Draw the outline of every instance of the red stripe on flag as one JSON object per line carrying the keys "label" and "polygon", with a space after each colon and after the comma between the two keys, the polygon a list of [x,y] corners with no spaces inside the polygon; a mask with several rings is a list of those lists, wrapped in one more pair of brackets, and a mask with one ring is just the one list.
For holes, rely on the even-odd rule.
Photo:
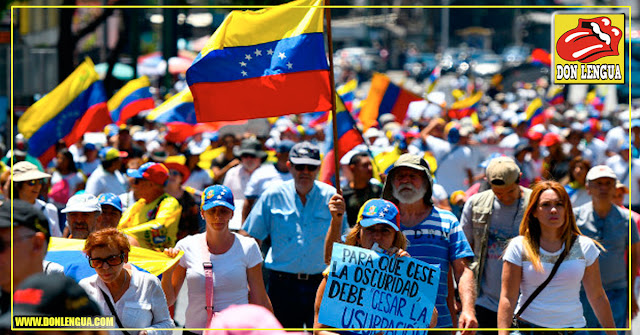
{"label": "red stripe on flag", "polygon": [[408,108],[408,106],[411,102],[423,100],[424,99],[408,91],[401,87],[400,92],[396,100],[391,113],[395,116],[397,121],[401,123],[404,121]]}
{"label": "red stripe on flag", "polygon": [[190,88],[193,95],[197,118],[198,122],[226,121],[287,115],[318,111],[331,110],[331,96],[328,71],[324,70],[318,70],[285,74],[272,75],[264,77],[217,83],[202,82],[193,84]]}
{"label": "red stripe on flag", "polygon": [[323,158],[323,161],[319,175],[319,180],[327,184],[332,185],[334,180],[332,180],[335,176],[334,150],[332,149],[327,152]]}
{"label": "red stripe on flag", "polygon": [[154,109],[155,105],[154,101],[152,97],[147,97],[149,98],[145,98],[133,101],[122,108],[120,115],[120,120],[113,120],[119,125],[125,123],[130,118],[136,115],[142,111],[147,110]]}
{"label": "red stripe on flag", "polygon": [[363,143],[363,140],[358,131],[352,129],[347,132],[341,137],[338,140],[339,146],[338,144],[338,149],[339,157],[341,158],[348,152],[352,149],[359,144]]}
{"label": "red stripe on flag", "polygon": [[68,147],[69,146],[78,142],[86,132],[99,132],[103,130],[106,125],[112,123],[112,121],[105,101],[91,106],[75,124],[72,131],[63,138]]}

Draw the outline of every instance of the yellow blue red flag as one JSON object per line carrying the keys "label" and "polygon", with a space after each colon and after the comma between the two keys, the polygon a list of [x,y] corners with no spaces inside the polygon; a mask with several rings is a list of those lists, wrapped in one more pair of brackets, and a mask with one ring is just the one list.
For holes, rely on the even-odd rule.
{"label": "yellow blue red flag", "polygon": [[144,76],[127,82],[107,103],[107,104],[112,120],[119,125],[125,123],[130,118],[145,110],[150,110],[155,108],[155,104],[150,91],[150,82],[148,76]]}
{"label": "yellow blue red flag", "polygon": [[159,106],[154,109],[147,115],[147,119],[152,121],[164,123],[175,122],[183,122],[191,124],[196,124],[196,116],[194,106],[192,92],[187,88],[172,96]]}
{"label": "yellow blue red flag", "polygon": [[[61,264],[64,268],[65,275],[72,277],[77,281],[96,274],[95,270],[89,266],[88,260],[86,256],[82,251],[86,240],[80,239],[68,239],[51,237],[48,250],[45,260]],[[162,253],[148,249],[136,247],[132,247],[128,256],[130,264],[141,270],[152,274],[157,277],[174,265],[183,255],[182,251],[174,258],[169,257]]]}
{"label": "yellow blue red flag", "polygon": [[372,78],[371,85],[366,101],[360,111],[359,118],[363,125],[364,130],[376,125],[380,116],[388,113],[393,114],[398,122],[403,122],[405,118],[409,103],[413,101],[423,100],[422,98],[399,86],[391,82],[390,78],[383,74],[375,73]]}
{"label": "yellow blue red flag", "polygon": [[329,72],[324,43],[323,30],[323,0],[297,0],[282,5],[255,11],[232,11],[218,28],[187,71],[187,81],[193,95],[198,122],[222,121],[257,118],[331,110],[331,91],[329,81]]}

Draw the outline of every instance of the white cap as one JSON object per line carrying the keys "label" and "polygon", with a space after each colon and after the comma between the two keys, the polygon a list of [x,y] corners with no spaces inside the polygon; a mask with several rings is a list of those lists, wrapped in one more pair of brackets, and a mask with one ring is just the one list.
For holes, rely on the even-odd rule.
{"label": "white cap", "polygon": [[61,210],[62,213],[77,212],[101,212],[101,207],[97,199],[94,195],[86,193],[78,194],[71,197],[68,200],[65,208]]}
{"label": "white cap", "polygon": [[586,178],[587,181],[592,181],[601,178],[611,178],[617,181],[617,177],[614,172],[609,166],[603,165],[599,165],[592,167],[588,172]]}

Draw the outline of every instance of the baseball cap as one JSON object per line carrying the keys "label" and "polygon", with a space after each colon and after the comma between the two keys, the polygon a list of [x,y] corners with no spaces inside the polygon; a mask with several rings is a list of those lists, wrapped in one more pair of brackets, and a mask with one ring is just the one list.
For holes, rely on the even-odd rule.
{"label": "baseball cap", "polygon": [[540,143],[540,146],[549,147],[554,145],[560,142],[560,136],[554,133],[550,132],[544,135]]}
{"label": "baseball cap", "polygon": [[603,165],[599,165],[592,167],[588,172],[586,178],[587,181],[592,181],[601,178],[611,178],[617,181],[617,177],[614,172],[609,166]]}
{"label": "baseball cap", "polygon": [[32,315],[55,316],[96,316],[101,315],[100,309],[94,300],[91,299],[83,288],[73,279],[62,274],[50,274],[38,273],[27,278],[18,288],[14,293],[14,315]]}
{"label": "baseball cap", "polygon": [[115,208],[119,211],[122,212],[122,205],[121,201],[119,197],[112,193],[103,193],[99,195],[97,199],[100,206],[105,205],[109,205]]}
{"label": "baseball cap", "polygon": [[84,144],[84,150],[87,151],[95,150],[97,149],[95,144],[89,142]]}
{"label": "baseball cap", "polygon": [[203,191],[202,196],[202,209],[206,211],[207,210],[219,206],[223,206],[235,211],[234,200],[233,195],[231,190],[227,186],[221,185],[214,185],[208,187]]}
{"label": "baseball cap", "polygon": [[107,161],[112,160],[118,158],[123,158],[128,156],[128,153],[123,151],[119,151],[119,150],[113,147],[105,147],[100,150],[98,154],[99,158],[103,161]]}
{"label": "baseball cap", "polygon": [[27,156],[28,152],[28,143],[27,141],[22,134],[17,134],[14,141],[13,153],[17,156]]}
{"label": "baseball cap", "polygon": [[290,151],[289,158],[290,162],[296,165],[302,164],[315,165],[321,165],[320,150],[318,146],[306,141],[295,144]]}
{"label": "baseball cap", "polygon": [[486,169],[486,177],[490,184],[495,185],[510,185],[514,183],[518,180],[521,171],[513,159],[505,156],[503,156],[492,159]]}
{"label": "baseball cap", "polygon": [[86,212],[84,213],[93,212],[101,212],[101,207],[99,203],[97,198],[93,195],[88,193],[83,193],[81,194],[77,194],[70,197],[66,204],[65,208],[61,210],[62,213],[77,212]]}
{"label": "baseball cap", "polygon": [[[50,236],[49,225],[47,218],[42,211],[35,209],[32,204],[22,200],[16,199],[11,200],[3,203],[0,207],[0,228],[7,228],[13,226],[22,226],[38,232],[44,233],[48,241]],[[13,221],[11,218],[11,208],[13,204]]]}
{"label": "baseball cap", "polygon": [[371,199],[364,203],[359,214],[358,221],[362,227],[369,227],[378,224],[386,224],[392,227],[395,231],[399,231],[398,220],[399,211],[395,204],[389,201],[382,199]]}
{"label": "baseball cap", "polygon": [[149,162],[144,164],[137,169],[127,169],[127,175],[134,178],[139,179],[146,179],[160,185],[164,185],[167,181],[169,172],[166,166],[161,163]]}
{"label": "baseball cap", "polygon": [[14,164],[12,169],[13,177],[13,182],[18,182],[48,178],[52,175],[43,172],[38,169],[37,166],[32,163],[25,161],[21,161]]}
{"label": "baseball cap", "polygon": [[178,155],[176,156],[171,156],[167,157],[163,164],[170,170],[175,170],[179,172],[182,176],[182,183],[186,182],[189,177],[191,172],[186,165],[186,157],[183,155]]}

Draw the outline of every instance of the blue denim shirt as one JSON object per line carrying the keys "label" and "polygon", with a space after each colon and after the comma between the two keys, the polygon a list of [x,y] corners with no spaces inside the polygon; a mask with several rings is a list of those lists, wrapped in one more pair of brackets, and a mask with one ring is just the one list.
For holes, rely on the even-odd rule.
{"label": "blue denim shirt", "polygon": [[[295,189],[294,179],[269,188],[260,196],[244,224],[243,229],[253,237],[264,240],[267,236],[271,236],[272,245],[267,254],[265,261],[265,267],[272,270],[293,273],[320,274],[325,268],[323,253],[325,237],[330,225],[331,215],[328,206],[329,199],[336,193],[336,189],[329,185],[318,181],[314,181],[314,186],[306,197],[306,205],[302,204],[301,200]],[[343,220],[343,230],[349,229],[345,214]]]}

